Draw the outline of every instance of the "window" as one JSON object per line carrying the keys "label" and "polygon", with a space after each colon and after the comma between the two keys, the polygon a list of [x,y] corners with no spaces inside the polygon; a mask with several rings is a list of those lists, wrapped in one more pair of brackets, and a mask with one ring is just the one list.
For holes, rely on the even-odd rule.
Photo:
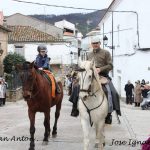
{"label": "window", "polygon": [[23,56],[24,56],[24,46],[20,45],[15,45],[15,52],[20,55]]}

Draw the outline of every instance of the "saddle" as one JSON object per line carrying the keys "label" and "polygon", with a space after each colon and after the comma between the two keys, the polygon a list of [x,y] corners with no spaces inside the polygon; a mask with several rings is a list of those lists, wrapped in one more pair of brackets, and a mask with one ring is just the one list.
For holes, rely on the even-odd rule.
{"label": "saddle", "polygon": [[106,77],[102,76],[99,76],[100,82],[103,86],[104,85],[108,83],[109,83],[109,81]]}
{"label": "saddle", "polygon": [[54,82],[56,82],[54,77],[52,73],[48,70],[43,70],[43,72],[47,75],[46,78],[51,82],[52,86],[52,97],[55,98],[56,94],[55,95],[56,87],[56,83]]}

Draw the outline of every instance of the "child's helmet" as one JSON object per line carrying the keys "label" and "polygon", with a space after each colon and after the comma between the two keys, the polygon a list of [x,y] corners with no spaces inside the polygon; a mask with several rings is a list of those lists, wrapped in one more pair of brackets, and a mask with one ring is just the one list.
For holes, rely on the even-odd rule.
{"label": "child's helmet", "polygon": [[40,45],[37,47],[37,51],[40,52],[41,50],[44,51],[44,49],[47,53],[47,47],[44,45]]}

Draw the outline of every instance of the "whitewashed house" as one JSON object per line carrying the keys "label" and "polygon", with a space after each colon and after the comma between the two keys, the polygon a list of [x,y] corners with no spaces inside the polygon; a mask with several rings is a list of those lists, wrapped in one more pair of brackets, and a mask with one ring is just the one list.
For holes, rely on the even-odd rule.
{"label": "whitewashed house", "polygon": [[[16,52],[22,55],[26,58],[27,61],[34,61],[38,53],[37,51],[37,47],[39,44],[43,44],[47,46],[48,50],[48,54],[51,59],[51,65],[54,66],[59,66],[58,72],[59,71],[61,71],[64,75],[69,70],[69,66],[74,63],[76,64],[78,59],[77,55],[77,51],[78,45],[75,43],[74,45],[74,40],[78,39],[75,35],[79,32],[75,29],[75,25],[66,21],[65,28],[65,33],[64,30],[64,24],[59,24],[58,27],[45,22],[39,20],[32,17],[17,13],[10,16],[4,17],[6,18],[8,27],[13,31],[10,35],[9,33],[9,39],[8,52]],[[73,28],[73,35],[67,35],[68,32],[69,34],[70,24]]]}
{"label": "whitewashed house", "polygon": [[105,47],[104,48],[109,50],[112,55],[114,68],[113,73],[113,81],[120,95],[123,97],[125,96],[124,87],[129,79],[134,84],[135,81],[145,79],[146,81],[150,81],[150,43],[149,39],[150,31],[149,29],[150,25],[150,20],[148,19],[150,12],[149,5],[150,7],[150,0],[113,0],[107,11],[101,21],[99,25],[101,30],[100,37],[102,42],[108,40],[108,44],[104,43],[101,45]]}
{"label": "whitewashed house", "polygon": [[[77,34],[80,34],[75,27],[75,25],[67,21],[64,21],[56,22],[56,26],[39,20],[32,17],[28,16],[18,13],[17,13],[10,16],[5,17],[7,21],[7,25],[11,27],[12,27],[14,32],[9,36],[9,46],[8,51],[10,52],[14,52],[21,53],[25,56],[26,60],[31,61],[35,60],[35,58],[37,54],[37,47],[39,44],[43,44],[47,45],[48,50],[48,54],[51,58],[51,64],[59,64],[61,69],[63,66],[67,66],[68,69],[71,64],[76,64],[78,59],[77,54],[78,46],[79,46],[77,42]],[[13,35],[14,36],[16,37],[12,40]],[[19,46],[19,45],[23,45],[24,46]],[[21,32],[23,33],[25,34],[21,34]],[[17,40],[14,39],[17,38]],[[18,30],[23,30],[21,31]],[[82,36],[81,34],[80,37]]]}
{"label": "whitewashed house", "polygon": [[37,50],[38,45],[39,45],[43,44],[47,46],[48,51],[48,55],[51,59],[51,65],[54,66],[58,66],[62,68],[62,66],[71,64],[70,63],[70,51],[69,44],[65,42],[60,39],[57,39],[51,35],[47,34],[32,27],[28,26],[6,26],[12,31],[8,36],[8,52],[11,53],[15,52],[25,57],[26,60],[31,62],[34,61],[38,53]]}
{"label": "whitewashed house", "polygon": [[69,45],[70,47],[71,63],[73,64],[77,64],[78,58],[78,48],[82,47],[81,46],[81,42],[82,36],[83,36],[81,32],[80,32],[76,29],[75,24],[72,23],[65,20],[60,21],[56,22],[55,21],[55,26],[62,29],[64,31],[63,34],[63,38],[64,40],[69,42],[71,44]]}

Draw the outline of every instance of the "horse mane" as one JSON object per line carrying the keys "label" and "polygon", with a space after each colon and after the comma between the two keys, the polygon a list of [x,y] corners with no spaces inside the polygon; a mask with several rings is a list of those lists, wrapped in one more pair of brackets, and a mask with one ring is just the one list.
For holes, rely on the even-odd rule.
{"label": "horse mane", "polygon": [[32,62],[26,61],[23,63],[23,69],[26,70],[27,70],[33,67],[34,67],[37,71],[38,67],[35,63],[35,61]]}
{"label": "horse mane", "polygon": [[31,63],[29,61],[25,61],[23,64],[23,68],[24,70],[28,70]]}

